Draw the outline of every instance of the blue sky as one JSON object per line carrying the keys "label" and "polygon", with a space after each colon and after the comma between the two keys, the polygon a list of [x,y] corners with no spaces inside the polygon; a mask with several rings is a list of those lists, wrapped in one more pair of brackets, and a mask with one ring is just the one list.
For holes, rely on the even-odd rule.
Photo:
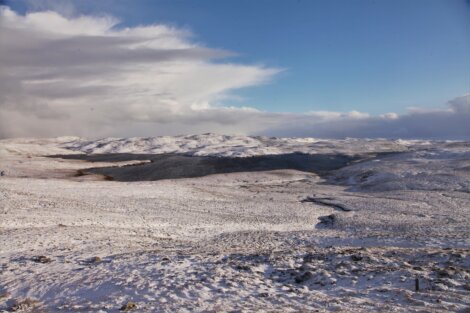
{"label": "blue sky", "polygon": [[207,133],[336,138],[352,137],[442,139],[470,139],[470,5],[469,0],[232,0],[17,0],[5,2],[0,11],[0,137],[74,135],[92,137],[118,136],[123,137]]}
{"label": "blue sky", "polygon": [[[233,61],[285,69],[267,84],[238,90],[236,94],[244,99],[229,100],[231,105],[249,105],[263,110],[279,112],[301,112],[323,110],[343,111],[356,110],[377,114],[391,112],[401,113],[408,107],[435,107],[454,97],[470,92],[470,2],[455,0],[398,0],[390,1],[378,0],[324,1],[302,0],[294,1],[266,0],[210,1],[206,0],[190,1],[169,0],[165,1],[146,0],[82,1],[73,2],[74,14],[100,15],[111,14],[121,20],[120,27],[160,23],[169,24],[189,29],[194,35],[193,39],[209,47],[225,49],[238,53]],[[31,5],[30,1],[10,1],[9,5],[19,12],[41,8],[41,5]],[[44,6],[50,6],[50,1],[45,1]],[[69,8],[63,5],[64,12]]]}

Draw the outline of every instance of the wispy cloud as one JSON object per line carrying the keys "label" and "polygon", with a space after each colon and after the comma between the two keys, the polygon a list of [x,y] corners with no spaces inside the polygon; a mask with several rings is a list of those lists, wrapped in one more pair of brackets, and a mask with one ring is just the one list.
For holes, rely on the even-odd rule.
{"label": "wispy cloud", "polygon": [[[108,16],[80,16],[49,11],[36,12],[20,15],[3,6],[0,11],[0,137],[79,135],[95,137],[102,136],[150,136],[155,135],[209,132],[259,134],[282,136],[345,137],[458,138],[470,138],[470,95],[464,96],[451,101],[446,108],[433,110],[415,108],[402,115],[393,113],[377,116],[355,111],[347,113],[323,111],[300,114],[263,112],[249,107],[228,107],[220,104],[237,89],[269,82],[281,69],[226,62],[233,52],[209,48],[192,41],[190,31],[163,25],[152,25],[121,29],[118,19]],[[61,12],[73,10],[66,5]]]}

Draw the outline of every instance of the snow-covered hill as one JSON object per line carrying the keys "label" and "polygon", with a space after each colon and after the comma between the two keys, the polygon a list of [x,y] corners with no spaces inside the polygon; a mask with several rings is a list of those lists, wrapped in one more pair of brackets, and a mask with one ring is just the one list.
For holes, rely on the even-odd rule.
{"label": "snow-covered hill", "polygon": [[209,134],[201,135],[177,136],[170,136],[143,138],[107,138],[96,140],[90,140],[78,138],[71,138],[62,143],[61,147],[80,152],[89,153],[134,153],[147,154],[176,153],[200,156],[212,156],[245,157],[272,154],[283,154],[296,152],[307,153],[342,153],[349,154],[371,152],[404,151],[413,148],[430,146],[430,142],[422,140],[406,141],[402,140],[358,139],[332,140],[326,140],[311,138],[289,138],[238,136],[233,136]]}
{"label": "snow-covered hill", "polygon": [[[216,312],[222,311],[300,312],[464,312],[469,305],[470,251],[470,142],[344,139],[334,140],[207,135],[93,140],[74,137],[0,140],[0,311],[43,312],[117,312],[121,308],[142,312]],[[233,157],[262,156],[273,153],[277,158],[262,158],[264,163],[276,159],[276,170],[248,172],[239,167],[233,172],[201,177],[127,182],[111,181],[113,173],[125,167],[126,173],[165,170],[184,171],[185,166],[176,166],[171,160],[217,159],[218,166],[235,163]],[[293,160],[328,160],[331,155],[347,153],[349,162],[322,172],[296,170],[282,166],[282,156],[298,152],[309,154]],[[183,154],[159,164],[154,158],[161,153]],[[90,172],[90,168],[107,168],[110,178]],[[114,153],[126,153],[124,158]]]}

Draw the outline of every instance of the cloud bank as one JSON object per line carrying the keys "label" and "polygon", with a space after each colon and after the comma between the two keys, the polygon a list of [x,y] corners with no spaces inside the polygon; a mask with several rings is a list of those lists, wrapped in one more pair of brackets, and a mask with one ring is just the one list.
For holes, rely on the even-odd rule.
{"label": "cloud bank", "polygon": [[84,16],[66,17],[52,11],[34,12],[21,16],[3,5],[0,11],[0,137],[77,135],[90,137],[113,136],[149,136],[209,132],[290,136],[337,137],[470,138],[470,95],[454,99],[445,109],[427,110],[414,109],[403,115],[391,113],[381,116],[370,116],[365,113],[313,112],[301,114],[264,112],[250,107],[223,107],[224,100],[233,96],[236,89],[267,83],[282,70],[255,65],[247,65],[227,62],[227,57],[233,56],[233,52],[209,48],[193,41],[189,31],[164,25],[152,25],[129,28],[120,28],[116,19],[108,16]]}
{"label": "cloud bank", "polygon": [[358,112],[352,112],[345,114],[333,112],[315,112],[293,117],[293,122],[270,129],[267,133],[272,134],[281,133],[286,136],[311,136],[331,138],[342,138],[349,137],[372,138],[439,139],[449,139],[470,140],[470,94],[453,99],[448,102],[445,108],[437,109],[410,108],[406,114],[400,115],[393,113],[384,114],[379,116],[371,116],[367,114]]}

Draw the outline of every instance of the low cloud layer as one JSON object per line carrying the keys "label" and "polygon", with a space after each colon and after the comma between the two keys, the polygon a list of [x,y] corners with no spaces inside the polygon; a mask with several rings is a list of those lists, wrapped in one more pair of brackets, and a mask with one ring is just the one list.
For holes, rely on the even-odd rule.
{"label": "low cloud layer", "polygon": [[111,17],[93,17],[89,16],[65,17],[53,11],[39,12],[19,15],[6,7],[0,7],[0,137],[77,135],[90,137],[113,136],[148,136],[208,132],[275,135],[280,136],[425,138],[470,138],[470,95],[460,97],[448,103],[446,108],[433,110],[414,109],[403,115],[391,113],[381,116],[370,116],[365,113],[314,112],[301,114],[264,112],[248,107],[223,107],[224,100],[233,96],[237,89],[269,82],[280,70],[256,65],[247,65],[225,62],[232,52],[209,48],[192,41],[189,31],[163,25],[153,25],[119,29],[117,20]]}
{"label": "low cloud layer", "polygon": [[[470,140],[470,94],[450,100],[443,109],[433,109],[411,108],[406,114],[400,115],[393,113],[376,116],[355,112],[344,114],[331,112],[319,113],[312,113],[296,117],[291,125],[282,125],[269,130],[271,134],[281,133],[286,136],[311,136],[333,138],[355,137],[368,138],[445,139],[451,139]],[[309,120],[307,116],[312,116]]]}

